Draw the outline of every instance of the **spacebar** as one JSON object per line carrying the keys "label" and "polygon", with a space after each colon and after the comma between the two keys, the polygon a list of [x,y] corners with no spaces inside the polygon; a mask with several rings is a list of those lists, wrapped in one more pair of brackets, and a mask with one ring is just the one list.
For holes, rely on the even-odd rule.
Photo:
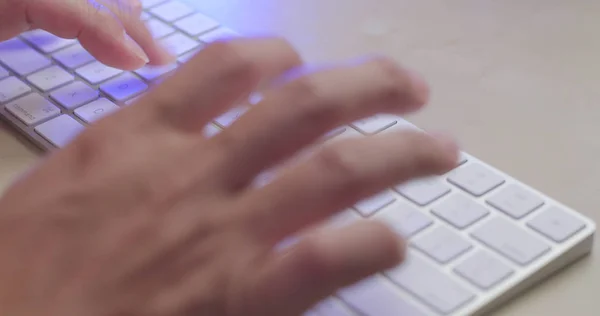
{"label": "spacebar", "polygon": [[366,316],[424,316],[425,314],[419,310],[413,305],[397,294],[391,285],[386,284],[381,277],[372,277],[342,290],[338,293],[340,298],[351,307],[360,313]]}

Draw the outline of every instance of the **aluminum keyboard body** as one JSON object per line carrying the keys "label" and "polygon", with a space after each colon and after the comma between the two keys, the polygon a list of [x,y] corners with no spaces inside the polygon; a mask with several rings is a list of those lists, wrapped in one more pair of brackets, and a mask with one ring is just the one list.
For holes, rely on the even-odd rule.
{"label": "aluminum keyboard body", "polygon": [[[352,208],[334,217],[329,224],[337,226],[364,220],[378,220],[386,222],[409,242],[408,259],[404,264],[340,291],[334,296],[311,309],[306,315],[335,316],[365,315],[372,316],[475,315],[486,313],[522,291],[591,251],[596,226],[590,219],[465,152],[457,168],[446,175],[400,184],[357,204]],[[132,72],[126,72],[100,64],[74,40],[60,39],[38,29],[0,44],[0,116],[42,149],[51,150],[62,147],[89,124],[129,104],[211,41],[236,34],[213,19],[197,12],[185,3],[174,0],[141,0],[145,7],[143,17],[154,35],[179,57],[177,64],[161,67],[145,67]],[[366,137],[402,128],[416,128],[398,116],[378,115],[337,129],[328,134],[328,141],[349,137]],[[237,108],[214,120],[206,129],[207,135],[214,135],[244,114],[245,109]],[[269,176],[260,181],[269,181]]]}

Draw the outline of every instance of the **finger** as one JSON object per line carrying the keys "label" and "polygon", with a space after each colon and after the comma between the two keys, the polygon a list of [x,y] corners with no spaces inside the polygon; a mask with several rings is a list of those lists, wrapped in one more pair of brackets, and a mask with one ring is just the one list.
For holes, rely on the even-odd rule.
{"label": "finger", "polygon": [[[391,112],[401,114],[416,110],[424,104],[428,97],[428,88],[424,81],[417,75],[402,69],[387,59],[377,58],[366,63],[323,71],[291,81],[281,88],[263,94],[263,100],[254,109],[234,123],[225,134],[229,143],[234,144],[224,156],[220,167],[225,175],[221,180],[235,188],[241,187],[255,178],[257,174],[294,154],[300,149],[313,142],[331,129],[380,112]],[[244,157],[245,164],[239,164],[239,157]]]}
{"label": "finger", "polygon": [[39,0],[37,1],[29,1],[30,5],[27,8],[27,16],[33,28],[43,29],[62,38],[77,38],[84,47],[101,62],[109,66],[129,70],[133,70],[141,67],[150,60],[144,51],[127,33],[116,15],[108,8],[95,0],[73,0],[69,1]]}
{"label": "finger", "polygon": [[315,304],[329,296],[341,288],[348,286],[383,270],[389,269],[399,264],[404,258],[404,243],[383,224],[374,222],[356,224],[336,231],[324,231],[305,238],[282,254],[276,254],[272,264],[266,266],[267,273],[257,290],[259,298],[252,301],[261,302],[271,302],[267,305],[256,306],[263,309],[263,315],[299,315]]}
{"label": "finger", "polygon": [[302,60],[293,48],[284,40],[273,38],[261,38],[257,39],[238,39],[226,42],[219,42],[209,45],[190,60],[173,75],[167,79],[152,92],[141,98],[153,106],[144,105],[144,109],[152,111],[154,119],[172,126],[178,129],[196,131],[203,129],[206,124],[232,107],[235,103],[248,98],[250,94],[263,84],[302,64]]}
{"label": "finger", "polygon": [[348,208],[356,203],[388,188],[412,179],[445,173],[457,165],[458,157],[456,145],[452,141],[445,138],[437,138],[420,131],[401,131],[376,136],[345,140],[333,143],[320,149],[305,161],[286,171],[265,187],[253,189],[246,197],[248,224],[258,233],[272,242],[277,242],[282,238],[331,215],[334,211]]}
{"label": "finger", "polygon": [[159,44],[153,37],[150,31],[143,21],[139,18],[142,11],[142,6],[140,0],[97,0],[106,6],[119,19],[128,35],[136,42],[147,55],[149,60],[149,64],[154,65],[161,65],[174,62],[176,58]]}

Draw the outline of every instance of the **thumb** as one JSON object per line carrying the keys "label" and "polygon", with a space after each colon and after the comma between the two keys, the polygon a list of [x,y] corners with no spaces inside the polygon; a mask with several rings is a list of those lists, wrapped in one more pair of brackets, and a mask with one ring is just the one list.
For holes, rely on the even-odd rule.
{"label": "thumb", "polygon": [[[261,315],[298,315],[303,313],[309,308],[344,287],[348,286],[383,270],[394,267],[403,259],[404,249],[404,244],[397,236],[382,223],[367,221],[363,223],[356,224],[334,231],[322,231],[306,237],[276,258],[254,295],[266,296],[252,301],[271,303],[255,308],[262,308]],[[270,309],[264,312],[264,308]],[[253,305],[252,310],[256,310]]]}
{"label": "thumb", "polygon": [[106,65],[127,70],[133,70],[141,67],[147,63],[163,64],[171,60],[169,54],[156,43],[139,17],[139,10],[133,7],[134,1],[104,0],[27,0],[28,4],[25,15],[31,27],[45,30],[57,36],[64,38],[77,38],[81,44],[85,48],[97,59]]}

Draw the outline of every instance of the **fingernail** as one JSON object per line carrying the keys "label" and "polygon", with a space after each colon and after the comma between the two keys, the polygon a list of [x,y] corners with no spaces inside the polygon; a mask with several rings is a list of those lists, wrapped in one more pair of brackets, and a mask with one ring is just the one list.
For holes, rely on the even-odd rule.
{"label": "fingernail", "polygon": [[149,58],[141,47],[127,34],[125,34],[124,37],[124,42],[128,49],[132,52],[139,58],[145,62],[143,63],[147,63],[149,62]]}
{"label": "fingernail", "polygon": [[407,71],[411,86],[414,92],[415,90],[416,102],[420,105],[426,104],[429,99],[430,90],[428,85],[424,78],[418,73],[412,70],[407,69]]}

